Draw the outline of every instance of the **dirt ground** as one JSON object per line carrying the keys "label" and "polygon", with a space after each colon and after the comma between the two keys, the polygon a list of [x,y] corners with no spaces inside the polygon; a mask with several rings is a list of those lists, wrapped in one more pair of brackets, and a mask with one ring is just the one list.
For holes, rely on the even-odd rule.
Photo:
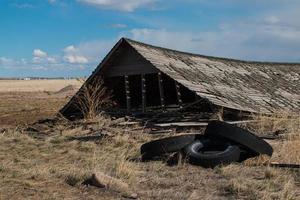
{"label": "dirt ground", "polygon": [[[0,92],[0,199],[124,199],[128,198],[112,188],[108,189],[82,185],[82,182],[94,172],[102,172],[128,184],[132,192],[137,194],[138,199],[181,199],[283,199],[300,199],[300,170],[279,169],[261,165],[261,161],[257,159],[242,163],[236,163],[226,166],[220,166],[213,169],[206,169],[185,163],[172,166],[163,161],[139,162],[140,147],[144,142],[174,134],[162,135],[152,135],[146,134],[144,128],[137,125],[120,125],[125,119],[111,119],[106,116],[100,116],[92,120],[70,122],[57,118],[38,123],[33,123],[37,120],[51,118],[80,86],[80,82],[76,83],[66,83],[61,86],[51,90],[46,87],[33,92],[25,90],[21,91],[11,89],[7,91]],[[255,127],[257,131],[263,132],[266,125],[273,124],[274,130],[286,128],[289,135],[270,142],[275,150],[271,161],[300,164],[300,118],[289,120],[282,114],[276,120],[260,117],[260,123]],[[102,134],[103,138],[96,141],[81,141],[74,139],[74,137],[91,135]]]}
{"label": "dirt ground", "polygon": [[42,118],[46,118],[55,115],[60,108],[65,104],[72,95],[74,95],[78,88],[81,86],[82,82],[77,80],[27,80],[29,81],[21,80],[0,80],[0,128],[17,126],[25,124],[32,123]]}
{"label": "dirt ground", "polygon": [[82,81],[81,80],[73,79],[65,80],[59,79],[57,79],[52,80],[0,80],[0,92],[56,92],[70,85],[77,86],[81,85]]}

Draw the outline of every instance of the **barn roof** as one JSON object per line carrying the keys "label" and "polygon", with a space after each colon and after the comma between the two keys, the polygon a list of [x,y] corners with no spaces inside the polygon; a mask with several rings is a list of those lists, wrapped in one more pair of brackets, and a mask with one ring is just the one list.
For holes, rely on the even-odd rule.
{"label": "barn roof", "polygon": [[[201,97],[206,99],[216,105],[228,108],[244,111],[259,113],[271,113],[277,110],[286,110],[299,113],[300,109],[300,63],[283,63],[261,62],[244,61],[224,58],[220,58],[182,52],[155,46],[139,42],[125,38],[121,38],[99,65],[86,82],[86,85],[96,75],[105,71],[104,68],[109,68],[109,64],[121,51],[119,51],[123,44],[129,45],[150,64],[157,69],[178,82]],[[71,104],[72,100],[60,111],[63,112]]]}
{"label": "barn roof", "polygon": [[201,97],[206,98],[214,104],[225,107],[245,111],[254,112],[269,113],[275,110],[288,110],[296,112],[300,110],[300,63],[282,63],[260,62],[253,62],[229,59],[212,57],[182,52],[150,45],[128,39],[123,39],[127,42],[142,56],[154,66],[164,73],[196,93]]}

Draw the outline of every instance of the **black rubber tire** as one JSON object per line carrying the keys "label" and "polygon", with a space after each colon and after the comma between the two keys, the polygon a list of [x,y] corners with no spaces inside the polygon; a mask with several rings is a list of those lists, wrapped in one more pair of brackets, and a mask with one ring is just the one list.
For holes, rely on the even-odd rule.
{"label": "black rubber tire", "polygon": [[242,146],[239,147],[246,150],[252,155],[266,154],[267,155],[272,156],[273,152],[273,148],[265,141],[249,131],[241,128],[234,125],[219,121],[213,121],[208,124],[204,135],[210,136],[214,136],[229,140]]}
{"label": "black rubber tire", "polygon": [[238,162],[240,157],[240,150],[238,146],[237,145],[233,145],[229,142],[228,141],[212,139],[208,138],[202,137],[192,143],[184,148],[183,151],[186,156],[186,157],[191,164],[197,165],[208,168],[212,168],[218,165],[223,164],[228,164],[234,162]]}
{"label": "black rubber tire", "polygon": [[165,138],[157,140],[152,141],[144,144],[141,147],[142,161],[145,161],[150,160],[155,157],[163,155],[167,153],[170,153],[179,151],[183,148],[191,143],[195,140],[195,134],[190,134],[188,135],[183,135]]}

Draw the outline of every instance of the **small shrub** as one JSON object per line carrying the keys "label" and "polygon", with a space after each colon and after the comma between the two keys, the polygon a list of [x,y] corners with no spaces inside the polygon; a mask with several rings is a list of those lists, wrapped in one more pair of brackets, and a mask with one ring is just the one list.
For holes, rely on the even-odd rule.
{"label": "small shrub", "polygon": [[82,87],[75,96],[76,106],[82,114],[84,119],[93,119],[98,115],[100,114],[103,109],[113,105],[114,104],[112,100],[111,101],[112,95],[112,94],[104,85],[104,81],[100,78],[95,78],[88,83],[84,83]]}

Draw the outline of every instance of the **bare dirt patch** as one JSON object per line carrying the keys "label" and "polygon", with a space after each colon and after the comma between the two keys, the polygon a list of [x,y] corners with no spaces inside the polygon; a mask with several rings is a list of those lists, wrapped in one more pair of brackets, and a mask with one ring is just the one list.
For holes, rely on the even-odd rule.
{"label": "bare dirt patch", "polygon": [[38,119],[50,117],[56,114],[57,112],[68,100],[78,90],[82,83],[76,80],[31,80],[27,81],[15,80],[0,80],[0,128],[9,127],[25,124],[32,123]]}

